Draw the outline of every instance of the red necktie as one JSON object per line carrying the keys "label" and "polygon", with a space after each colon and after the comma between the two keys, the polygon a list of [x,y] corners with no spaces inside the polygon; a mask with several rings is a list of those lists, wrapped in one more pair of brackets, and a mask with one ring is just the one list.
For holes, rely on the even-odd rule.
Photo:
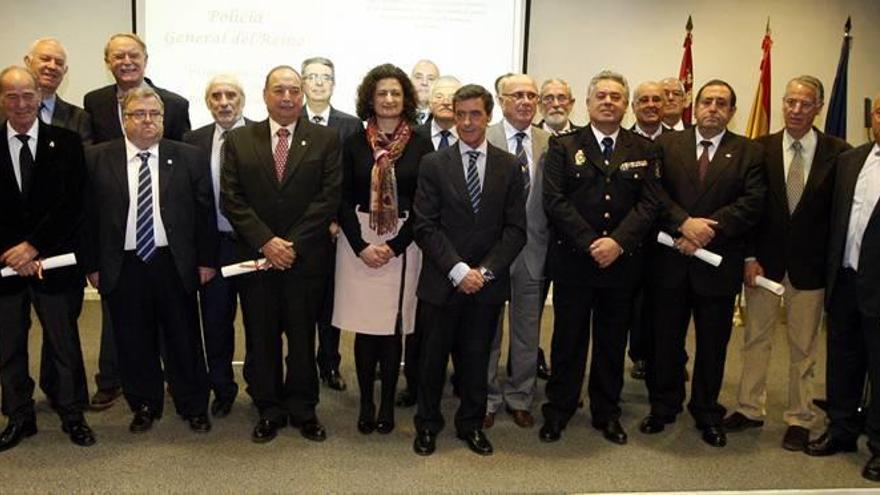
{"label": "red necktie", "polygon": [[275,147],[274,154],[276,176],[279,182],[282,182],[286,166],[289,150],[289,145],[287,139],[291,132],[285,128],[281,128],[275,133],[278,137],[278,141]]}
{"label": "red necktie", "polygon": [[698,163],[698,167],[700,183],[701,187],[705,187],[705,180],[708,168],[710,162],[709,153],[709,148],[713,143],[708,140],[703,140],[699,143],[703,146],[703,150],[699,158]]}

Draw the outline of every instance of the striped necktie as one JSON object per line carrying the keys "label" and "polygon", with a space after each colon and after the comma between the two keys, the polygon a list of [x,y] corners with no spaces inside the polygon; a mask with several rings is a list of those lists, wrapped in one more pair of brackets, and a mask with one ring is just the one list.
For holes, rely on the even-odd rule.
{"label": "striped necktie", "polygon": [[481,196],[481,188],[478,171],[476,165],[480,152],[475,150],[466,152],[469,157],[467,175],[467,187],[470,197],[474,213],[477,214],[479,211]]}
{"label": "striped necktie", "polygon": [[150,156],[150,152],[144,151],[137,154],[141,161],[139,172],[138,192],[137,197],[136,242],[136,254],[144,263],[149,262],[156,250],[154,234],[153,213],[153,199],[150,168],[148,162]]}
{"label": "striped necktie", "polygon": [[523,178],[524,190],[524,197],[528,198],[530,186],[530,175],[528,158],[525,149],[523,145],[523,141],[526,136],[525,132],[519,132],[515,134],[516,142],[515,156],[519,165]]}
{"label": "striped necktie", "polygon": [[790,213],[794,212],[804,190],[804,178],[803,147],[801,141],[795,140],[791,146],[793,154],[786,180],[786,188],[789,211]]}

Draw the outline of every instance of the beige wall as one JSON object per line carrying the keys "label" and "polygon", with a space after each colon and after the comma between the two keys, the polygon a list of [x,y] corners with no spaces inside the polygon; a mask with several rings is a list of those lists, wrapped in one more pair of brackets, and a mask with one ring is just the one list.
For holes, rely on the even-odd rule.
{"label": "beige wall", "polygon": [[[736,90],[739,108],[732,127],[741,132],[746,125],[757,85],[764,29],[769,15],[774,44],[772,55],[771,131],[781,127],[781,98],[786,80],[803,73],[813,74],[822,80],[826,88],[826,102],[830,96],[842,42],[843,26],[848,14],[853,18],[853,40],[849,68],[848,135],[853,144],[864,143],[862,99],[876,95],[880,87],[880,0],[732,0],[712,2],[685,0],[621,0],[606,2],[595,0],[533,0],[528,55],[529,72],[539,81],[551,77],[560,77],[571,82],[577,100],[573,119],[577,124],[586,122],[585,98],[588,81],[593,74],[606,68],[623,73],[634,88],[640,81],[678,75],[687,16],[693,15],[693,48],[695,89],[703,82],[716,77],[729,81]],[[630,110],[626,122],[631,123],[633,118]],[[824,113],[819,122],[824,126]]]}
{"label": "beige wall", "polygon": [[[847,15],[852,15],[854,38],[849,71],[849,139],[855,143],[863,143],[861,100],[880,91],[880,15],[880,0],[728,0],[724,2],[681,0],[619,0],[607,3],[596,0],[532,0],[529,52],[529,71],[538,79],[559,76],[572,82],[577,99],[574,121],[585,122],[585,94],[588,77],[606,67],[624,73],[634,87],[639,81],[677,74],[682,51],[683,27],[688,14],[693,14],[695,79],[697,84],[715,76],[728,80],[737,90],[740,108],[732,127],[741,131],[746,123],[756,87],[763,29],[769,15],[774,39],[773,56],[772,129],[780,127],[779,102],[786,79],[807,72],[822,78],[829,94],[839,54],[843,24]],[[103,45],[110,34],[131,29],[130,0],[39,0],[15,4],[15,17],[0,34],[0,66],[19,63],[33,38],[49,35],[58,37],[68,49],[70,72],[60,94],[78,104],[85,92],[112,81],[102,62]]]}

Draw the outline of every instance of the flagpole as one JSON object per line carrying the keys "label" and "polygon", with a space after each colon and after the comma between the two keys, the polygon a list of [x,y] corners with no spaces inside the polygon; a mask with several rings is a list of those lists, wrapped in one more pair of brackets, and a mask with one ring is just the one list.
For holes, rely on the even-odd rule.
{"label": "flagpole", "polygon": [[693,70],[692,47],[692,36],[693,24],[691,15],[689,15],[686,24],[686,35],[683,44],[684,51],[682,57],[679,73],[679,79],[684,87],[685,93],[685,99],[687,103],[684,109],[681,117],[683,122],[689,126],[692,122],[693,98],[692,90],[693,88]]}
{"label": "flagpole", "polygon": [[852,26],[851,18],[849,15],[845,24],[845,29],[841,51],[830,100],[825,125],[825,133],[831,135],[839,137],[845,140],[847,136],[847,101],[848,67],[850,48],[852,37],[850,33]]}

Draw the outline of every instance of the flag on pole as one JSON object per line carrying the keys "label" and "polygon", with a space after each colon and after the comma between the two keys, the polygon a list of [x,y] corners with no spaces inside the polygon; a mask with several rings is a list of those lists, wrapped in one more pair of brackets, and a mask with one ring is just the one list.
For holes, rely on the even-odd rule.
{"label": "flag on pole", "polygon": [[690,125],[692,121],[693,99],[692,93],[693,83],[693,76],[692,41],[692,33],[693,25],[691,16],[689,15],[686,25],[686,34],[683,46],[684,50],[680,67],[679,78],[685,89],[685,100],[687,104],[684,109],[682,116],[682,120],[686,125]]}
{"label": "flag on pole", "polygon": [[845,26],[845,30],[841,52],[828,109],[825,125],[825,133],[831,135],[836,136],[842,139],[846,139],[847,129],[847,84],[848,62],[850,49],[851,39],[850,31],[852,26],[850,17],[848,17]]}
{"label": "flag on pole", "polygon": [[770,28],[768,19],[764,37],[762,43],[763,56],[760,66],[760,72],[759,81],[745,133],[747,137],[754,139],[769,133],[770,111],[771,79],[771,53],[772,41]]}

